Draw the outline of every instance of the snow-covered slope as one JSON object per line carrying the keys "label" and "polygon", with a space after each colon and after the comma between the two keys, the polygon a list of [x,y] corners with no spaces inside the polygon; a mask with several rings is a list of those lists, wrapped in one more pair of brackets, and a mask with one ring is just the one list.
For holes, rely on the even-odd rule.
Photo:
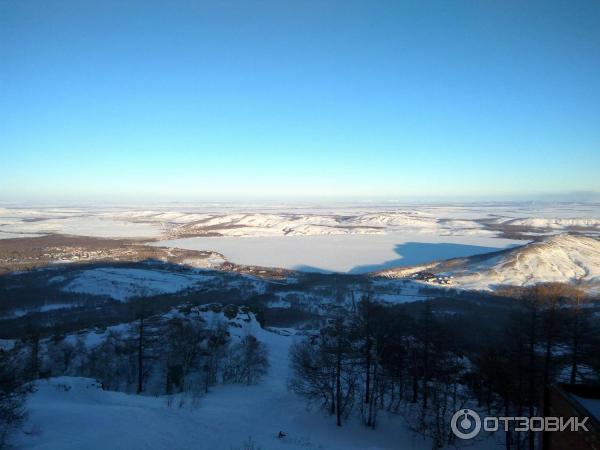
{"label": "snow-covered slope", "polygon": [[[358,418],[348,418],[343,427],[337,427],[333,417],[318,409],[308,408],[306,402],[288,389],[287,385],[290,375],[289,354],[290,344],[304,335],[290,329],[263,330],[253,316],[248,321],[238,314],[229,330],[235,339],[251,333],[268,347],[270,368],[263,380],[256,385],[220,385],[212,387],[208,394],[200,396],[189,393],[172,395],[137,395],[105,390],[93,379],[76,377],[60,377],[36,381],[36,388],[27,401],[28,417],[22,429],[11,436],[11,443],[22,450],[72,450],[87,449],[142,450],[237,450],[248,449],[277,450],[281,449],[298,450],[429,450],[432,445],[430,440],[410,433],[402,416],[380,413],[376,432],[365,427]],[[474,442],[470,448],[474,450],[490,450],[496,448],[496,443],[490,439]],[[86,340],[86,345],[95,345],[97,338]],[[202,315],[210,323],[212,313],[208,312]],[[280,430],[287,434],[283,439],[277,438]],[[224,320],[221,313],[212,318]]]}
{"label": "snow-covered slope", "polygon": [[179,273],[155,269],[118,268],[110,267],[90,269],[82,271],[62,288],[65,291],[95,295],[108,296],[116,300],[123,301],[136,296],[149,296],[174,293],[187,289],[212,280],[212,276],[193,273]]}
{"label": "snow-covered slope", "polygon": [[259,213],[218,215],[172,227],[170,232],[172,236],[204,235],[239,236],[294,236],[317,235],[364,234],[376,234],[399,228],[416,232],[426,232],[439,231],[441,227],[434,217],[411,212],[399,211],[385,211],[380,213],[362,214],[348,216],[336,214],[271,214]]}
{"label": "snow-covered slope", "polygon": [[498,222],[505,225],[529,227],[545,229],[563,229],[571,227],[596,228],[600,228],[600,219],[596,218],[552,218],[530,217],[531,218],[514,219]]}
{"label": "snow-covered slope", "polygon": [[[144,449],[161,450],[229,450],[252,448],[266,450],[284,449],[295,450],[387,449],[420,450],[431,448],[431,442],[409,433],[400,417],[381,416],[377,433],[363,426],[358,420],[348,421],[344,427],[337,427],[331,417],[321,411],[308,411],[305,401],[286,389],[289,374],[288,351],[294,338],[287,329],[275,334],[258,328],[251,322],[252,332],[268,346],[271,367],[265,379],[256,386],[228,385],[214,387],[209,394],[198,399],[180,394],[170,401],[168,396],[140,396],[102,390],[94,380],[83,378],[61,377],[37,382],[37,390],[28,400],[29,417],[23,431],[13,438],[18,448],[42,450],[117,449],[130,450]],[[284,439],[278,439],[279,430],[287,433]],[[250,439],[254,446],[246,445]]]}
{"label": "snow-covered slope", "polygon": [[[556,282],[575,283],[594,290],[600,285],[600,241],[591,237],[568,235],[562,234],[523,246],[486,257],[474,257],[465,259],[457,265],[457,261],[439,265],[436,270],[450,268],[444,272],[453,275],[459,287],[473,289],[491,289],[499,285],[507,285],[524,286],[542,282]],[[457,268],[451,268],[452,264],[456,264]]]}

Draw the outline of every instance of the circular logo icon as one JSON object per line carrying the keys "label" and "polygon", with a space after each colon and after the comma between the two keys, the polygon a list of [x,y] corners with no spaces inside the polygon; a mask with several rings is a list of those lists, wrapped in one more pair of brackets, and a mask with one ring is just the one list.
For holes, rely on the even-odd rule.
{"label": "circular logo icon", "polygon": [[453,432],[458,438],[466,440],[471,439],[478,435],[481,429],[481,420],[479,414],[470,409],[463,409],[455,412],[451,420],[451,428]]}

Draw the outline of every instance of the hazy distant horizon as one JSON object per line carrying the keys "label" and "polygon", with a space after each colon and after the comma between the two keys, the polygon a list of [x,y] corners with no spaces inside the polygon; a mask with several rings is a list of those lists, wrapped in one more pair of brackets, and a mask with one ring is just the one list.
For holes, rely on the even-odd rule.
{"label": "hazy distant horizon", "polygon": [[472,198],[341,198],[316,197],[312,198],[233,198],[211,199],[206,198],[171,200],[152,199],[148,198],[130,199],[51,199],[7,200],[0,198],[0,208],[33,208],[37,207],[44,208],[54,207],[61,208],[128,208],[135,209],[148,207],[172,209],[183,208],[204,208],[217,207],[225,209],[253,209],[338,208],[384,208],[420,207],[429,206],[433,207],[454,206],[474,207],[488,205],[497,206],[530,204],[534,205],[573,204],[589,205],[600,210],[600,193],[586,193],[584,194],[571,194],[541,195],[537,197],[477,199]]}

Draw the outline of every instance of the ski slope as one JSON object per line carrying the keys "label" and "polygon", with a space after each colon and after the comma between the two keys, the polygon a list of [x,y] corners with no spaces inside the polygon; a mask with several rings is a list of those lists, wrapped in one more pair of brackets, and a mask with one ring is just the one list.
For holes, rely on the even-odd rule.
{"label": "ski slope", "polygon": [[[101,390],[94,380],[83,378],[60,377],[38,382],[36,391],[28,400],[29,418],[22,433],[15,437],[15,442],[20,448],[34,450],[103,450],[107,449],[122,450],[148,449],[159,450],[221,450],[242,449],[249,438],[262,450],[279,449],[301,450],[322,449],[334,450],[367,449],[390,449],[425,450],[431,447],[429,442],[408,432],[398,416],[389,418],[382,414],[380,427],[374,432],[354,420],[340,428],[336,427],[334,419],[321,412],[307,409],[305,402],[287,389],[289,347],[295,338],[284,331],[280,334],[260,329],[254,321],[247,325],[269,347],[271,367],[266,378],[257,386],[228,385],[215,387],[209,394],[194,401],[189,396],[175,397],[169,407],[168,396],[139,396]],[[280,430],[288,434],[283,440],[277,437]]]}

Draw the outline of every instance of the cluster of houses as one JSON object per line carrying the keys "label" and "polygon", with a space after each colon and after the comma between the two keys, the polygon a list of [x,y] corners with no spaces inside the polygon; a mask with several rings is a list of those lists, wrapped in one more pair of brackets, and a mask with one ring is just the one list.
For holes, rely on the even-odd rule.
{"label": "cluster of houses", "polygon": [[444,275],[437,275],[431,272],[421,271],[423,272],[418,272],[411,275],[410,278],[414,280],[447,285],[453,284],[453,277]]}
{"label": "cluster of houses", "polygon": [[70,262],[91,262],[111,259],[125,261],[134,261],[139,259],[137,249],[132,247],[111,248],[97,249],[91,249],[84,247],[76,247],[67,246],[63,247],[49,247],[38,253],[35,248],[32,252],[23,251],[23,252],[14,251],[9,253],[0,253],[0,273],[7,271],[15,271],[27,269],[34,267],[42,267],[50,263],[57,262],[65,263]]}
{"label": "cluster of houses", "polygon": [[[68,261],[91,260],[105,258],[113,255],[114,251],[100,250],[87,250],[80,248],[75,248],[68,247],[64,248],[51,248],[45,253],[30,255],[25,255],[18,253],[4,257],[0,257],[0,263],[5,263],[29,261]],[[121,251],[122,254],[132,253],[134,252]]]}

